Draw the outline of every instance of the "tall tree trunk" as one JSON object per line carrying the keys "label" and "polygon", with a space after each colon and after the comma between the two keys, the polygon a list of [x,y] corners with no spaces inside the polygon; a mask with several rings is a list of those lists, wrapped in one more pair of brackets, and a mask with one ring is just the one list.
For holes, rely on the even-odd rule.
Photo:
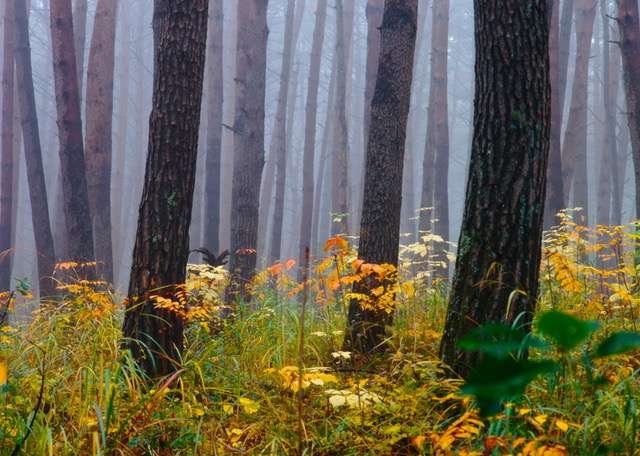
{"label": "tall tree trunk", "polygon": [[640,29],[638,9],[638,2],[634,0],[618,0],[618,21],[620,33],[621,50],[625,91],[627,106],[627,114],[636,186],[635,199],[636,219],[640,213]]}
{"label": "tall tree trunk", "polygon": [[332,235],[348,233],[348,170],[349,140],[348,142],[347,111],[347,79],[347,55],[350,44],[345,37],[345,24],[342,0],[336,0],[336,45],[335,50],[337,57],[336,109],[336,120],[334,124],[334,131],[335,137],[333,145],[332,164]]}
{"label": "tall tree trunk", "polygon": [[[433,122],[428,125],[428,134],[427,147],[431,147],[434,160],[433,196],[433,226],[434,234],[439,235],[446,242],[449,238],[449,211],[448,188],[449,160],[448,93],[448,58],[449,0],[433,0],[433,19],[431,65],[431,78],[429,104],[433,109],[433,114],[429,119]],[[434,243],[436,258],[441,264],[435,272],[447,279],[449,274],[448,260],[446,254],[448,247],[447,243]]]}
{"label": "tall tree trunk", "polygon": [[236,111],[234,125],[234,157],[232,193],[231,236],[231,256],[229,266],[231,279],[227,292],[227,301],[237,298],[248,301],[249,297],[247,286],[255,273],[257,253],[258,209],[261,177],[264,164],[264,127],[265,105],[266,49],[268,30],[266,16],[268,0],[251,0],[238,3],[238,24],[235,95],[236,99]]}
{"label": "tall tree trunk", "polygon": [[15,0],[15,58],[18,87],[18,99],[19,103],[28,183],[33,227],[36,246],[38,273],[41,297],[51,296],[54,291],[54,283],[52,279],[55,261],[54,245],[50,222],[47,197],[35,100],[29,36],[28,10],[26,0]]}
{"label": "tall tree trunk", "polygon": [[525,316],[519,323],[527,324],[531,321],[537,297],[545,191],[545,181],[550,135],[550,102],[548,11],[548,0],[525,2],[519,0],[475,0],[475,77],[474,130],[468,184],[457,259],[440,351],[443,361],[464,377],[478,361],[478,353],[462,352],[457,342],[477,325],[495,321],[512,323],[516,317]]}
{"label": "tall tree trunk", "polygon": [[317,106],[321,65],[322,61],[322,52],[324,40],[327,10],[327,0],[318,0],[312,42],[310,61],[309,78],[307,88],[307,95],[305,107],[305,130],[303,160],[303,190],[300,223],[299,258],[299,264],[304,265],[306,248],[310,248],[312,252],[315,246],[311,244],[312,238],[312,224],[314,209],[314,168],[316,141],[316,134],[318,106]]}
{"label": "tall tree trunk", "polygon": [[384,0],[368,0],[366,7],[367,33],[367,46],[366,69],[363,124],[363,132],[364,142],[368,141],[371,112],[371,103],[375,86],[380,54],[380,45],[381,39],[380,30],[384,8]]}
{"label": "tall tree trunk", "polygon": [[149,375],[163,375],[175,370],[183,344],[183,322],[175,311],[156,308],[152,294],[175,297],[176,285],[184,283],[189,247],[189,228],[192,210],[206,47],[208,0],[155,0],[153,21],[154,41],[154,82],[153,105],[149,123],[149,145],[144,187],[139,216],[124,325],[124,335],[135,358]]}
{"label": "tall tree trunk", "polygon": [[60,148],[60,156],[64,202],[64,209],[67,229],[68,253],[72,260],[82,262],[94,262],[94,253],[90,211],[85,168],[85,160],[83,146],[78,81],[77,77],[73,35],[73,25],[70,0],[51,0],[50,11],[54,75]]}
{"label": "tall tree trunk", "polygon": [[[417,28],[417,0],[386,0],[381,27],[381,49],[375,89],[371,105],[371,117],[366,160],[365,186],[358,257],[367,263],[397,265],[399,248],[403,158],[405,146],[407,119],[409,111],[415,41]],[[385,337],[385,326],[392,322],[392,313],[377,306],[371,290],[379,285],[375,280],[354,284],[354,292],[368,294],[373,304],[365,306],[353,299],[349,306],[345,348],[362,353],[369,353],[381,348]]]}
{"label": "tall tree trunk", "polygon": [[85,119],[86,117],[86,136],[85,145],[88,188],[95,252],[99,274],[108,283],[113,283],[113,252],[111,232],[111,180],[112,158],[112,131],[115,43],[116,23],[118,0],[98,0],[88,61]]}
{"label": "tall tree trunk", "polygon": [[88,11],[88,4],[87,0],[75,0],[73,7],[73,26],[74,44],[76,60],[76,65],[79,94],[79,98],[81,101],[83,97],[84,75],[85,54],[86,34],[86,27]]}
{"label": "tall tree trunk", "polygon": [[[562,177],[561,139],[564,105],[564,96],[565,88],[561,84],[566,85],[566,77],[567,63],[563,58],[562,52],[567,48],[567,57],[570,36],[561,36],[560,15],[560,0],[549,0],[553,3],[550,21],[550,43],[549,47],[550,59],[551,96],[552,106],[551,139],[547,173],[547,192],[545,208],[545,226],[548,228],[556,224],[557,220],[556,216],[564,207],[564,191]],[[565,9],[568,4],[572,4],[573,0],[565,0]],[[567,43],[560,43],[560,38],[567,39]],[[561,60],[565,67],[561,69]],[[570,33],[570,24],[564,31],[568,28]]]}
{"label": "tall tree trunk", "polygon": [[223,28],[224,21],[223,0],[210,0],[209,28],[210,32],[207,54],[207,68],[209,80],[207,110],[207,134],[206,139],[205,188],[203,246],[216,254],[220,248],[219,232],[220,224],[221,157],[222,149],[223,97]]}
{"label": "tall tree trunk", "polygon": [[596,0],[578,0],[576,11],[576,39],[577,45],[574,77],[570,110],[566,128],[563,149],[563,187],[566,199],[573,194],[572,206],[582,208],[581,216],[585,224],[589,224],[588,186],[587,167],[587,126],[589,62],[596,11]]}
{"label": "tall tree trunk", "polygon": [[292,63],[292,51],[295,45],[293,35],[295,4],[295,0],[288,0],[287,5],[284,36],[283,56],[281,66],[279,91],[275,118],[271,152],[276,164],[276,176],[275,199],[271,242],[269,251],[268,262],[272,264],[279,260],[281,255],[282,227],[283,223],[286,177],[287,151],[287,138],[286,119]]}
{"label": "tall tree trunk", "polygon": [[1,148],[0,169],[0,291],[6,291],[10,289],[11,282],[10,277],[11,273],[12,243],[13,215],[13,186],[14,164],[13,158],[14,148],[14,79],[15,72],[14,57],[14,25],[15,21],[14,12],[14,1],[9,0],[4,4],[3,35],[2,97],[2,123],[0,131],[1,139],[0,144]]}

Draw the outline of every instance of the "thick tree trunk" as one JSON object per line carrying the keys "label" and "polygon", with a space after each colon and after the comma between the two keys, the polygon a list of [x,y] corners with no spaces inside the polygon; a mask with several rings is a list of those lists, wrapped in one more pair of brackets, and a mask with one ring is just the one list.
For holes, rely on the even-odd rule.
{"label": "thick tree trunk", "polygon": [[[367,263],[397,265],[399,247],[402,179],[407,120],[409,110],[415,42],[417,26],[417,0],[386,0],[381,27],[381,49],[375,89],[371,105],[371,117],[366,160],[365,186],[358,257]],[[366,354],[382,348],[385,335],[385,326],[392,322],[392,314],[376,307],[372,288],[380,285],[367,279],[366,283],[354,284],[354,292],[368,294],[373,301],[373,307],[363,307],[357,300],[352,300],[349,306],[347,331],[344,348]]]}
{"label": "thick tree trunk", "polygon": [[51,296],[54,292],[54,283],[52,279],[55,262],[55,256],[53,239],[50,222],[47,197],[35,100],[29,36],[28,10],[25,0],[15,0],[15,36],[16,50],[15,57],[20,113],[31,208],[32,220],[36,246],[38,273],[41,297]]}
{"label": "thick tree trunk", "polygon": [[475,36],[476,46],[474,118],[474,128],[468,184],[456,266],[440,350],[443,361],[464,377],[478,361],[478,353],[462,352],[457,342],[477,325],[500,321],[512,323],[517,316],[522,324],[529,324],[532,318],[537,296],[546,181],[545,177],[549,147],[551,111],[549,70],[548,1],[544,0],[525,2],[518,0],[475,0]]}
{"label": "thick tree trunk", "polygon": [[229,266],[231,279],[227,292],[227,300],[231,301],[235,299],[248,300],[249,296],[247,286],[255,273],[257,253],[258,212],[260,185],[264,159],[265,78],[266,74],[266,48],[268,32],[266,16],[268,0],[250,0],[238,3],[238,24],[235,95],[236,99],[236,112],[234,124],[234,158],[232,190],[231,235],[231,256]]}
{"label": "thick tree trunk", "polygon": [[585,225],[589,223],[588,186],[587,163],[587,128],[589,59],[590,55],[596,10],[596,0],[579,0],[576,9],[576,39],[577,45],[574,77],[570,110],[566,128],[563,149],[563,187],[565,194],[565,201],[572,194],[572,206],[582,208],[581,216]]}
{"label": "thick tree trunk", "polygon": [[64,208],[67,231],[67,242],[70,258],[75,261],[84,262],[94,261],[94,253],[90,211],[86,177],[79,95],[79,88],[76,69],[73,34],[73,25],[70,0],[51,0],[50,7],[54,78],[56,98],[63,194],[64,194]]}
{"label": "thick tree trunk", "polygon": [[366,69],[363,124],[363,135],[365,143],[368,141],[371,116],[371,103],[375,86],[380,54],[380,45],[381,39],[380,30],[384,8],[384,0],[368,0],[366,7],[367,33],[367,46]]}
{"label": "thick tree trunk", "polygon": [[[449,210],[448,187],[449,161],[448,89],[448,58],[449,0],[433,0],[433,19],[431,65],[431,78],[429,104],[433,109],[433,114],[429,119],[433,122],[428,125],[428,132],[427,147],[431,147],[434,160],[433,196],[433,231],[447,242],[449,238]],[[449,274],[448,260],[446,254],[449,246],[445,243],[434,243],[434,251],[436,258],[441,264],[436,270],[437,274],[447,279]]]}
{"label": "thick tree trunk", "polygon": [[223,0],[210,0],[209,29],[210,33],[207,54],[207,68],[209,80],[207,110],[207,133],[206,137],[205,188],[203,246],[216,254],[220,249],[219,231],[220,225],[221,158],[222,148],[223,98],[223,27],[224,21]]}
{"label": "thick tree trunk", "polygon": [[627,104],[627,115],[630,135],[632,155],[634,166],[636,189],[635,195],[636,219],[640,213],[640,29],[638,9],[638,2],[634,0],[618,0],[618,21],[620,33],[621,50],[625,91]]}
{"label": "thick tree trunk", "polygon": [[[549,44],[552,111],[551,130],[551,139],[547,175],[547,190],[545,216],[545,226],[549,228],[558,222],[556,216],[564,207],[564,191],[562,177],[561,139],[564,105],[564,96],[565,88],[561,84],[566,85],[566,77],[567,63],[561,54],[566,49],[568,54],[570,36],[561,36],[560,17],[560,0],[550,0],[553,4],[550,22],[550,46]],[[572,11],[572,0],[565,0],[565,9],[569,3]],[[560,43],[560,38],[566,39],[567,43]],[[561,68],[561,60],[565,67]],[[570,23],[568,27],[570,33]]]}
{"label": "thick tree trunk", "polygon": [[14,56],[14,0],[7,0],[3,9],[3,55],[2,78],[2,124],[0,130],[1,139],[0,144],[1,149],[0,168],[0,291],[6,291],[10,289],[11,283],[10,277],[11,273],[12,243],[13,215],[13,185],[14,163],[13,159],[14,135],[14,77],[15,73]]}
{"label": "thick tree trunk", "polygon": [[332,224],[331,235],[348,234],[348,162],[349,148],[347,118],[347,57],[350,46],[346,36],[343,4],[343,0],[336,0],[336,44],[335,49],[337,61],[336,106],[336,120],[334,124],[334,131],[333,152],[331,160],[332,166]]}
{"label": "thick tree trunk", "polygon": [[280,260],[286,179],[287,151],[287,135],[286,122],[290,80],[292,64],[292,51],[295,47],[293,32],[294,22],[295,0],[288,0],[285,16],[285,24],[283,54],[280,76],[280,84],[272,140],[271,155],[275,159],[276,171],[275,199],[271,240],[269,250],[268,263],[272,264]]}
{"label": "thick tree trunk", "polygon": [[88,4],[87,0],[75,0],[73,7],[73,28],[74,44],[76,60],[76,65],[79,94],[79,98],[81,101],[83,97],[84,75],[85,54],[86,34],[86,27],[88,11]]}
{"label": "thick tree trunk", "polygon": [[318,106],[317,107],[321,64],[322,60],[322,52],[324,40],[327,10],[327,0],[318,0],[317,5],[310,60],[309,78],[307,88],[307,95],[305,107],[305,130],[303,160],[303,190],[300,223],[299,257],[299,265],[304,265],[307,247],[313,252],[315,246],[312,243],[312,224],[314,209],[314,169],[316,138],[316,134]]}
{"label": "thick tree trunk", "polygon": [[127,340],[127,345],[146,372],[151,375],[164,375],[175,369],[180,360],[179,355],[183,345],[183,322],[175,312],[155,308],[152,295],[175,296],[176,286],[184,283],[189,249],[189,229],[192,209],[205,58],[207,29],[208,0],[155,0],[153,26],[155,54],[153,105],[149,123],[149,145],[144,187],[140,210],[123,332]]}
{"label": "thick tree trunk", "polygon": [[108,283],[113,283],[113,252],[111,232],[111,187],[113,98],[116,24],[118,0],[98,0],[89,55],[88,66],[85,117],[86,121],[86,135],[85,146],[88,188],[95,252],[99,275]]}

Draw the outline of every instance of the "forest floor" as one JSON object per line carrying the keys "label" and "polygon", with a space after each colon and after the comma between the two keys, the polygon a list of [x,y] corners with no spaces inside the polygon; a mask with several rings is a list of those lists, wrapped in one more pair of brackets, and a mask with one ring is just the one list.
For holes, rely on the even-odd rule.
{"label": "forest floor", "polygon": [[[1,328],[0,339],[0,381],[9,379],[0,391],[0,454],[11,454],[18,443],[27,455],[134,455],[297,454],[336,455],[492,455],[637,454],[640,353],[627,350],[609,350],[614,356],[589,357],[598,343],[615,330],[634,330],[637,322],[636,272],[621,249],[635,241],[633,227],[586,229],[568,222],[547,236],[541,278],[540,315],[551,309],[563,311],[570,325],[586,330],[579,341],[550,340],[559,343],[532,349],[530,359],[551,359],[561,368],[522,380],[508,375],[493,380],[496,388],[504,377],[527,388],[524,394],[512,394],[489,418],[481,414],[474,396],[461,391],[463,384],[440,363],[437,354],[446,307],[445,288],[426,284],[424,278],[411,273],[411,265],[401,267],[401,284],[395,292],[395,317],[386,355],[365,362],[342,350],[349,285],[358,279],[353,267],[356,255],[342,239],[328,241],[326,258],[314,267],[301,335],[301,286],[293,279],[295,267],[292,261],[266,269],[256,278],[252,305],[239,308],[234,320],[212,329],[211,323],[225,280],[224,271],[192,264],[186,288],[189,304],[158,302],[161,307],[175,306],[189,321],[181,367],[175,374],[149,386],[121,346],[122,302],[97,284],[78,282],[64,286],[65,299],[42,306],[28,323]],[[427,253],[420,245],[403,250],[405,260]],[[303,376],[299,377],[301,336],[303,351]],[[539,317],[533,327],[545,335]],[[599,328],[587,321],[600,320]]]}

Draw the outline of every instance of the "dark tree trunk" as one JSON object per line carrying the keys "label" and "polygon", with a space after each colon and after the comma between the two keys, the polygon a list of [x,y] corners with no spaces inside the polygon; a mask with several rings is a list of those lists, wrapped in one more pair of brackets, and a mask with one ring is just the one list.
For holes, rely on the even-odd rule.
{"label": "dark tree trunk", "polygon": [[588,186],[587,168],[588,90],[589,62],[596,11],[596,0],[579,0],[576,9],[576,40],[577,44],[575,68],[570,110],[566,128],[563,149],[563,186],[566,202],[570,195],[573,195],[571,206],[582,208],[581,216],[584,220],[584,225],[589,223]]}
{"label": "dark tree trunk", "polygon": [[55,262],[55,256],[53,239],[50,222],[47,197],[35,100],[29,36],[28,10],[25,0],[15,0],[15,35],[16,51],[15,56],[19,103],[23,138],[33,226],[36,246],[38,271],[41,297],[51,296],[54,292],[54,283],[52,279]]}
{"label": "dark tree trunk", "polygon": [[279,260],[281,255],[282,228],[283,222],[286,179],[287,158],[287,135],[286,122],[290,80],[292,64],[292,51],[295,45],[293,35],[295,4],[295,0],[288,0],[286,14],[283,53],[280,76],[280,84],[275,118],[271,153],[276,165],[275,199],[271,241],[269,250],[268,263],[272,264]]}
{"label": "dark tree trunk", "polygon": [[175,312],[155,308],[152,295],[175,296],[176,286],[184,283],[189,246],[189,228],[192,210],[206,47],[208,0],[156,0],[154,4],[154,76],[153,105],[149,123],[149,144],[144,186],[139,216],[129,288],[127,310],[124,323],[124,335],[127,339],[127,345],[147,373],[153,376],[167,374],[176,368],[183,345],[183,322]]}
{"label": "dark tree trunk", "polygon": [[367,49],[364,106],[363,126],[364,142],[368,141],[371,112],[371,103],[375,86],[380,54],[380,42],[381,38],[379,29],[382,22],[382,18],[384,9],[384,0],[368,0],[366,7],[367,33]]}
{"label": "dark tree trunk", "polygon": [[[520,0],[475,0],[475,40],[476,44],[474,120],[474,128],[468,184],[456,266],[440,349],[441,359],[464,377],[478,360],[477,354],[460,351],[458,341],[477,325],[495,321],[511,322],[523,314],[522,324],[531,322],[537,295],[546,181],[545,177],[550,137],[550,100],[548,20],[547,0],[524,2]],[[524,293],[513,294],[518,289]]]}
{"label": "dark tree trunk", "polygon": [[311,52],[309,75],[305,108],[305,133],[303,159],[303,189],[300,225],[299,256],[299,265],[303,265],[306,257],[306,248],[309,247],[312,252],[315,246],[311,244],[312,240],[312,222],[314,210],[314,169],[316,138],[317,106],[323,43],[324,41],[327,10],[327,0],[319,0],[317,5]]}
{"label": "dark tree trunk", "polygon": [[231,238],[231,256],[229,264],[231,279],[226,295],[229,302],[235,299],[249,300],[247,285],[255,273],[257,253],[258,211],[261,177],[264,164],[264,127],[265,105],[266,49],[268,32],[266,16],[268,0],[249,0],[238,3],[238,26],[235,93],[236,101],[236,111],[234,125],[234,160],[232,189]]}
{"label": "dark tree trunk", "polygon": [[95,252],[99,275],[108,283],[113,283],[113,252],[111,232],[111,180],[112,158],[112,127],[116,23],[118,0],[98,0],[89,55],[88,65],[85,117],[86,121],[86,135],[85,146],[88,188]]}
{"label": "dark tree trunk", "polygon": [[223,28],[224,21],[223,12],[223,0],[210,0],[210,33],[207,54],[207,63],[209,80],[207,110],[207,123],[205,176],[205,196],[203,246],[212,252],[217,253],[220,249],[219,231],[220,225],[220,206],[222,137],[223,107]]}
{"label": "dark tree trunk", "polygon": [[73,26],[74,44],[76,60],[76,65],[79,93],[79,99],[82,100],[83,96],[84,67],[85,61],[86,27],[88,11],[88,4],[87,0],[75,0],[73,7]]}
{"label": "dark tree trunk", "polygon": [[10,289],[11,260],[13,256],[12,247],[13,211],[13,184],[14,164],[13,160],[14,134],[14,77],[15,73],[14,56],[14,25],[15,21],[14,12],[14,1],[7,0],[3,9],[4,16],[3,23],[3,55],[2,78],[2,123],[0,131],[1,138],[0,179],[0,291],[5,291]]}
{"label": "dark tree trunk", "polygon": [[[409,110],[415,42],[417,26],[417,0],[386,0],[381,27],[381,49],[375,89],[371,105],[371,117],[366,160],[365,185],[358,257],[368,263],[397,265],[399,248],[402,178],[407,119]],[[354,292],[368,294],[374,301],[374,308],[364,307],[354,299],[349,305],[347,329],[345,340],[346,349],[366,354],[381,349],[385,336],[385,326],[392,322],[392,314],[375,307],[375,299],[370,290],[378,284],[369,281],[354,285]]]}
{"label": "dark tree trunk", "polygon": [[50,7],[54,75],[60,148],[60,157],[64,203],[64,210],[67,229],[67,242],[70,258],[75,261],[84,262],[94,261],[94,253],[89,200],[88,196],[80,110],[79,90],[74,49],[73,28],[70,0],[51,0]]}
{"label": "dark tree trunk", "polygon": [[620,33],[621,50],[625,91],[627,104],[627,113],[635,175],[636,189],[635,195],[636,219],[640,213],[640,30],[638,8],[638,2],[634,0],[618,0],[618,21]]}
{"label": "dark tree trunk", "polygon": [[[561,139],[564,105],[564,96],[565,88],[561,84],[566,85],[566,75],[567,63],[561,54],[566,48],[568,50],[570,36],[561,36],[560,17],[560,0],[550,0],[553,4],[550,21],[550,43],[549,47],[550,59],[551,99],[552,103],[551,138],[547,174],[547,190],[545,216],[545,226],[549,228],[558,222],[556,216],[564,207],[564,191],[562,177]],[[565,9],[570,4],[574,0],[565,0]],[[560,38],[567,39],[567,43],[560,43]],[[561,60],[565,64],[561,69]]]}

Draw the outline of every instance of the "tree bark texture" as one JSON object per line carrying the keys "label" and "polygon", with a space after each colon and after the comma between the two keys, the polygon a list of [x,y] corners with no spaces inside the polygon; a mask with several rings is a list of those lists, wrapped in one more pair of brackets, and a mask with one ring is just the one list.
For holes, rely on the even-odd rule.
{"label": "tree bark texture", "polygon": [[501,321],[509,323],[523,314],[522,323],[531,322],[537,296],[546,181],[545,177],[549,147],[551,111],[549,70],[548,1],[544,0],[525,2],[518,0],[475,0],[475,90],[473,139],[467,191],[457,259],[440,351],[443,361],[464,377],[478,361],[477,353],[460,351],[458,340],[479,324]]}
{"label": "tree bark texture", "polygon": [[[417,25],[417,0],[386,0],[381,27],[381,49],[375,89],[371,105],[371,121],[367,148],[364,196],[358,256],[367,263],[398,265],[403,161],[405,145],[407,120],[409,111],[414,53]],[[381,348],[385,337],[385,326],[391,323],[392,315],[379,308],[363,308],[357,300],[352,300],[349,305],[347,330],[345,338],[345,348],[361,353],[369,353]],[[368,281],[354,284],[354,292],[368,294],[373,297],[370,289],[378,284]]]}
{"label": "tree bark texture", "polygon": [[124,325],[124,335],[134,356],[149,375],[165,375],[176,368],[183,343],[183,322],[175,312],[155,308],[151,295],[175,296],[176,286],[184,283],[189,247],[189,228],[192,210],[205,59],[207,30],[208,0],[156,0],[154,4],[154,73],[153,104],[149,124],[149,144],[144,186],[139,216]]}
{"label": "tree bark texture", "polygon": [[236,101],[236,111],[234,123],[234,159],[232,189],[231,238],[231,256],[229,264],[231,275],[230,285],[227,290],[227,300],[231,301],[235,299],[248,300],[249,296],[247,286],[255,274],[257,253],[258,211],[261,177],[264,164],[264,127],[265,105],[266,49],[268,30],[266,16],[268,0],[246,0],[238,3],[238,24],[235,95]]}
{"label": "tree bark texture", "polygon": [[73,7],[73,29],[77,76],[80,101],[83,97],[85,53],[86,35],[86,27],[88,11],[88,0],[75,0]]}

